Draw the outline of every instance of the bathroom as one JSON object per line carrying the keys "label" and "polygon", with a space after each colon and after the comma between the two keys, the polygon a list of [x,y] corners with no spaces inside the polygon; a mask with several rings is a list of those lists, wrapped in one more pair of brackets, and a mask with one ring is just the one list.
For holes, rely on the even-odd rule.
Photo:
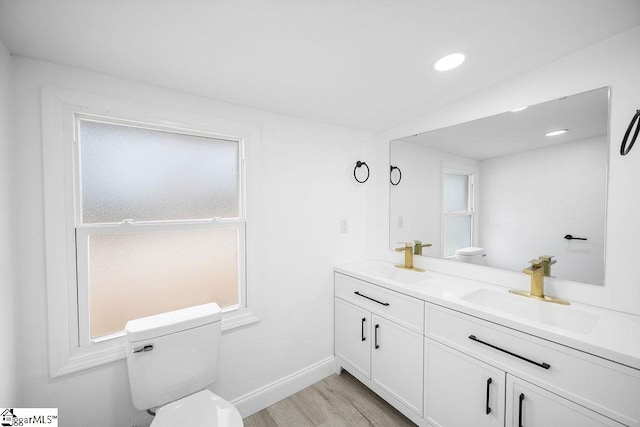
{"label": "bathroom", "polygon": [[[68,302],[50,287],[54,274],[68,274],[51,261],[59,249],[46,246],[58,218],[50,213],[58,198],[48,196],[50,161],[55,160],[48,138],[43,87],[58,96],[82,94],[88,100],[109,100],[159,111],[164,120],[206,123],[221,133],[250,136],[247,190],[245,312],[221,334],[218,380],[209,389],[233,403],[244,417],[251,415],[335,373],[334,338],[334,267],[369,259],[401,263],[404,255],[390,249],[389,141],[600,88],[610,87],[609,130],[604,285],[548,281],[549,295],[640,317],[640,275],[636,269],[640,229],[635,214],[640,208],[640,152],[637,147],[624,157],[619,152],[626,128],[640,104],[640,8],[636,1],[591,2],[491,2],[482,8],[467,0],[447,6],[428,1],[422,6],[413,2],[280,2],[214,2],[208,6],[198,2],[60,2],[4,0],[0,2],[0,206],[0,260],[2,307],[0,318],[0,407],[58,408],[61,426],[149,426],[152,417],[133,407],[124,355],[64,373],[65,335]],[[529,275],[424,257],[413,258],[417,267],[509,287],[527,288]],[[467,62],[446,74],[431,68],[438,57],[464,50]],[[364,184],[354,181],[354,165],[365,161],[371,175]],[[216,54],[206,59],[202,55],[215,40]],[[414,74],[429,78],[412,90]],[[522,268],[541,252],[522,257]]]}

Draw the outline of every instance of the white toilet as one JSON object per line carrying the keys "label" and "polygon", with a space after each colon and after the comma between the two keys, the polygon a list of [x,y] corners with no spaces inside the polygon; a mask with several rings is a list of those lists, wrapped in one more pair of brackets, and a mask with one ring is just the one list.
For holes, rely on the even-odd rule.
{"label": "white toilet", "polygon": [[134,406],[139,410],[156,409],[156,415],[150,426],[154,427],[230,427],[243,426],[242,418],[236,407],[205,388],[216,380],[221,330],[221,311],[217,304],[211,303],[129,321],[125,328],[127,336],[127,361],[130,387]]}
{"label": "white toilet", "polygon": [[462,262],[475,264],[480,265],[485,265],[485,260],[484,258],[486,255],[483,248],[475,247],[466,247],[454,251],[456,260]]}

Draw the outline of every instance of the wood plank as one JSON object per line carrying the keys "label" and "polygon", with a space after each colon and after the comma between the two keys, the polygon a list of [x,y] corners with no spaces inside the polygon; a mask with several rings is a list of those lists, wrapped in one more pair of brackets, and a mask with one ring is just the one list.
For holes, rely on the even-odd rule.
{"label": "wood plank", "polygon": [[347,372],[343,371],[342,375],[332,375],[293,395],[244,419],[245,427],[308,427],[316,426],[331,427],[378,426],[382,427],[395,426],[414,426],[416,425]]}

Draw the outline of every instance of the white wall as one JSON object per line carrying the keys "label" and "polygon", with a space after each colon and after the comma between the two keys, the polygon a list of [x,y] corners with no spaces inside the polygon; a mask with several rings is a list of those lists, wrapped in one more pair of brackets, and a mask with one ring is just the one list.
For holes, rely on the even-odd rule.
{"label": "white wall", "polygon": [[[485,265],[508,270],[520,271],[528,265],[527,261],[542,255],[554,255],[557,262],[552,268],[552,274],[563,279],[602,285],[604,277],[604,235],[608,149],[606,138],[602,136],[585,140],[566,143],[507,156],[480,161],[480,167],[483,185],[480,190],[480,244],[486,251]],[[568,241],[563,238],[567,233],[577,237],[587,237],[587,241]]]}
{"label": "white wall", "polygon": [[[395,141],[391,146],[391,164],[400,167],[402,174],[401,182],[396,186],[389,185],[390,197],[392,201],[390,205],[390,244],[394,247],[400,247],[397,242],[409,242],[415,240],[420,240],[424,243],[432,243],[431,247],[422,249],[424,256],[443,256],[442,239],[442,178],[443,162],[452,163],[469,166],[478,170],[479,162],[474,160],[460,157],[405,142]],[[401,215],[403,219],[403,226],[399,228],[398,219]]]}
{"label": "white wall", "polygon": [[[511,110],[524,105],[529,105],[606,86],[611,86],[610,161],[606,248],[605,286],[582,285],[570,282],[547,281],[549,293],[561,297],[631,313],[640,314],[640,274],[636,268],[640,238],[640,225],[637,220],[637,213],[640,209],[640,148],[636,148],[626,157],[619,156],[619,146],[629,122],[640,105],[640,56],[637,49],[640,44],[640,26],[631,30],[472,96],[461,100],[378,135],[376,160],[372,165],[375,173],[382,174],[388,171],[388,144],[391,140]],[[397,254],[388,252],[388,186],[377,180],[376,190],[371,192],[371,203],[377,207],[369,221],[370,257],[397,259]],[[473,266],[455,266],[460,270],[485,280],[526,289],[528,277],[523,274],[500,276],[500,272]],[[435,260],[419,261],[446,269],[451,267]]]}
{"label": "white wall", "polygon": [[[365,255],[367,186],[353,182],[352,172],[357,160],[363,160],[373,137],[366,134],[222,103],[99,74],[18,57],[13,62],[16,149],[17,189],[18,232],[19,307],[19,349],[34,350],[21,353],[20,404],[27,406],[59,407],[64,426],[123,426],[148,424],[150,417],[135,410],[131,404],[125,361],[120,361],[52,380],[48,377],[46,344],[47,340],[43,214],[42,155],[40,113],[40,95],[43,85],[101,95],[240,122],[258,127],[260,134],[258,187],[253,212],[253,292],[249,301],[261,322],[223,335],[219,380],[211,389],[228,399],[234,400],[333,356],[333,265],[362,259]],[[349,233],[340,234],[340,218],[348,219]]]}
{"label": "white wall", "polygon": [[0,41],[0,279],[0,299],[2,308],[0,312],[0,339],[2,355],[0,357],[0,407],[15,406],[17,394],[16,373],[16,356],[17,352],[12,350],[19,348],[14,345],[16,341],[16,299],[17,286],[15,270],[15,240],[12,203],[12,178],[11,174],[13,161],[10,129],[11,105],[11,57],[4,45]]}

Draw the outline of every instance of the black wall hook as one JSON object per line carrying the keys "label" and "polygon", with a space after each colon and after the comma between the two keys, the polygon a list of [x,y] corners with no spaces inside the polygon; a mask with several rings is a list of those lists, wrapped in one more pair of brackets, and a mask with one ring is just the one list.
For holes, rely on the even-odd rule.
{"label": "black wall hook", "polygon": [[[640,110],[636,110],[636,112],[631,121],[625,133],[620,149],[620,153],[623,157],[628,154],[632,148],[637,138],[640,131]],[[627,145],[628,139],[632,130],[635,124],[635,131],[631,140],[628,146]]]}
{"label": "black wall hook", "polygon": [[[396,166],[391,165],[390,168],[390,183],[395,186],[399,184],[402,178],[402,174],[400,168]],[[397,170],[399,175],[397,180],[395,183],[393,180],[393,171],[396,170]]]}
{"label": "black wall hook", "polygon": [[[370,170],[366,162],[358,161],[357,161],[356,165],[354,168],[353,174],[354,178],[358,183],[362,183],[366,182],[369,178],[370,174]],[[357,178],[356,172],[358,168],[362,167],[362,166],[366,167],[367,173],[366,178],[362,181]]]}

